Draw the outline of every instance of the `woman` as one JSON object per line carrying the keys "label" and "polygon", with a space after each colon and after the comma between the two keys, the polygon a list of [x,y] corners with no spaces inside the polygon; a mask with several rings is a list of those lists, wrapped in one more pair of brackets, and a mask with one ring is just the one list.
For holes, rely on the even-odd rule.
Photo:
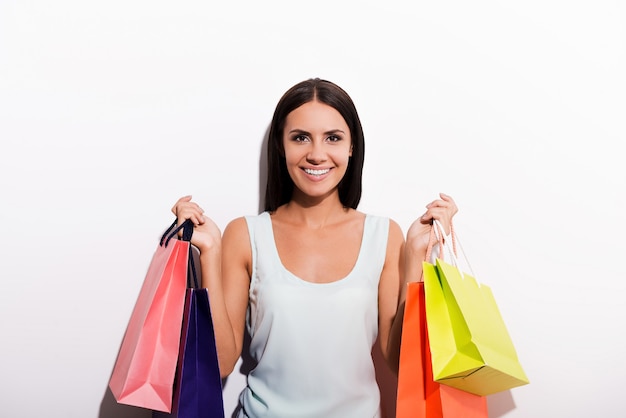
{"label": "woman", "polygon": [[366,214],[357,210],[361,194],[361,180],[364,156],[364,136],[355,106],[346,92],[333,83],[318,79],[310,79],[297,84],[286,92],[277,105],[270,128],[268,148],[268,177],[264,212],[257,216],[240,217],[228,224],[222,236],[218,228],[189,196],[181,198],[172,209],[180,221],[191,219],[195,226],[192,242],[200,251],[203,284],[210,294],[220,368],[223,376],[229,375],[242,352],[245,329],[251,334],[250,354],[257,364],[248,376],[248,383],[240,397],[239,417],[325,417],[358,418],[379,416],[379,394],[371,353],[373,342],[379,337],[383,354],[393,369],[397,368],[405,282],[419,280],[433,218],[440,220],[447,232],[457,208],[453,200],[444,194],[427,206],[427,210],[408,230],[406,243],[399,224],[389,219]]}

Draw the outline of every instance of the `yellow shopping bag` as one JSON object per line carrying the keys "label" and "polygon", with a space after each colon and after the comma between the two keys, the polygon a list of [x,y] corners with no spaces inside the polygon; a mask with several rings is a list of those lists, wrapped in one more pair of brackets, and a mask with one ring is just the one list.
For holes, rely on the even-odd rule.
{"label": "yellow shopping bag", "polygon": [[483,396],[530,383],[519,361],[514,346],[490,288],[477,282],[472,276],[461,272],[458,267],[437,259],[434,265],[424,261],[423,266],[427,327],[430,345],[434,381],[475,394]]}

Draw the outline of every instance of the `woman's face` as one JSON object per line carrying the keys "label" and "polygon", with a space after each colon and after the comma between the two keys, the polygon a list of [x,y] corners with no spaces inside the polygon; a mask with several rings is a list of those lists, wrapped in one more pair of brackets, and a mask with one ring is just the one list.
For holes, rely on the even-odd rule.
{"label": "woman's face", "polygon": [[323,198],[337,192],[337,186],[345,174],[352,151],[352,143],[349,128],[340,113],[332,107],[316,101],[311,101],[300,106],[287,115],[283,132],[283,143],[287,168],[291,178],[295,185],[293,198],[300,196],[311,198]]}

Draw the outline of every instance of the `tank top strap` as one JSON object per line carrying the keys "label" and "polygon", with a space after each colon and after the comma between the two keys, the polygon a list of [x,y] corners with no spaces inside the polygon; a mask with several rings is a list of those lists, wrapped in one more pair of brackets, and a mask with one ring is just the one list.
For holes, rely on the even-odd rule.
{"label": "tank top strap", "polygon": [[364,227],[362,243],[362,248],[359,255],[360,259],[357,262],[355,268],[359,269],[353,273],[364,277],[369,277],[377,283],[383,268],[386,256],[386,250],[388,241],[389,225],[389,218],[367,214]]}
{"label": "tank top strap", "polygon": [[271,262],[272,258],[269,253],[268,249],[273,245],[272,238],[272,228],[270,216],[268,212],[264,212],[255,216],[244,216],[247,223],[251,247],[252,263],[252,274],[250,288],[251,293],[256,286],[258,279],[259,262],[266,264]]}

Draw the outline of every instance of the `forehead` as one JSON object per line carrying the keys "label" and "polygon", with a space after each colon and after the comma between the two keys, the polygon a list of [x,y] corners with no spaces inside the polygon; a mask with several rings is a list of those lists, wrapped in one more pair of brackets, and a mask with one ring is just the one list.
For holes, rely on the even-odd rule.
{"label": "forehead", "polygon": [[347,124],[342,115],[333,107],[317,101],[312,101],[304,104],[290,112],[287,116],[285,122],[285,127],[292,129],[303,129],[310,130],[315,129],[326,130],[341,129],[347,131]]}

